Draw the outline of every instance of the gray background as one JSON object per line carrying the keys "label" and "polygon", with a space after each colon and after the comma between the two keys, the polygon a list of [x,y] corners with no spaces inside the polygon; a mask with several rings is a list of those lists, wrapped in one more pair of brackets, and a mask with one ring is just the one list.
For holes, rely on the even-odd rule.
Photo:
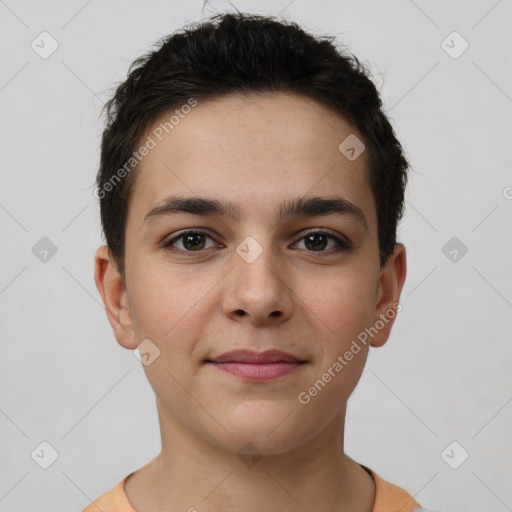
{"label": "gray background", "polygon": [[[512,407],[510,322],[512,310],[511,229],[512,1],[325,1],[288,0],[271,2],[233,1],[238,10],[274,14],[296,21],[315,34],[332,34],[370,65],[390,117],[413,168],[407,194],[407,210],[398,235],[408,248],[408,274],[401,301],[403,305],[387,346],[372,350],[364,375],[349,402],[346,435],[347,453],[388,480],[406,488],[424,506],[454,511],[512,510],[512,445],[510,438]],[[1,179],[0,200],[0,314],[2,349],[0,364],[0,511],[63,511],[80,509],[155,456],[161,448],[153,393],[134,354],[116,344],[93,280],[93,253],[102,242],[98,211],[93,194],[102,125],[98,115],[110,88],[125,77],[129,64],[160,37],[216,11],[234,10],[227,2],[201,1],[0,1],[1,66],[0,75]],[[46,30],[60,46],[45,60],[30,45]],[[45,236],[58,250],[43,263],[32,249]],[[47,441],[59,456],[46,470],[39,466],[51,452],[40,443]],[[458,260],[443,247],[453,237],[459,238]],[[456,30],[470,46],[459,56],[463,41],[449,34]],[[470,455],[457,469],[451,468],[462,460],[463,449]],[[443,452],[453,440],[461,445]]]}

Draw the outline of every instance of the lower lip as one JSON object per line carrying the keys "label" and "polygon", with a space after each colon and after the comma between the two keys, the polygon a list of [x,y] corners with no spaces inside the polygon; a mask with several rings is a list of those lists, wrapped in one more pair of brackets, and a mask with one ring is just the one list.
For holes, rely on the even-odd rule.
{"label": "lower lip", "polygon": [[256,381],[264,381],[276,378],[292,373],[304,365],[300,363],[289,363],[283,362],[263,364],[255,364],[230,362],[232,363],[212,363],[218,368],[241,378]]}

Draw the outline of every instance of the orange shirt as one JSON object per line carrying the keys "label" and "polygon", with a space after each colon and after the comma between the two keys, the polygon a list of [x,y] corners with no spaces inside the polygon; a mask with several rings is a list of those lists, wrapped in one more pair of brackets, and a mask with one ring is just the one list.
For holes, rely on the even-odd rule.
{"label": "orange shirt", "polygon": [[[370,474],[374,480],[376,488],[376,493],[374,507],[372,512],[413,512],[420,509],[420,506],[411,495],[401,488],[380,478],[377,474],[370,469],[363,466]],[[124,483],[128,475],[112,489],[101,496],[85,508],[82,512],[137,512],[128,500],[124,490]]]}

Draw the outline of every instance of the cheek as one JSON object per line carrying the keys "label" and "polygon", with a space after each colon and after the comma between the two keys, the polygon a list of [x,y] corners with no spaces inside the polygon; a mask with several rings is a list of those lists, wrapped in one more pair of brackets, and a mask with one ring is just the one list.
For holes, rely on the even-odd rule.
{"label": "cheek", "polygon": [[185,274],[179,271],[166,269],[162,271],[161,267],[152,268],[148,265],[140,264],[140,271],[133,271],[130,292],[133,308],[132,312],[137,331],[140,335],[155,340],[155,343],[164,345],[170,342],[184,332],[190,336],[198,322],[194,320],[201,309],[201,314],[205,315],[201,305],[210,290],[215,284],[215,280],[201,279],[191,279],[190,273]]}
{"label": "cheek", "polygon": [[328,280],[323,281],[322,286],[318,286],[313,289],[310,284],[305,283],[299,294],[300,298],[305,297],[304,303],[310,308],[312,320],[316,317],[315,324],[320,325],[325,332],[325,339],[330,341],[329,346],[335,345],[341,349],[346,341],[357,335],[372,321],[375,309],[375,283],[369,273],[341,272],[338,276],[333,276]]}
{"label": "cheek", "polygon": [[312,343],[317,345],[315,370],[313,376],[301,390],[304,394],[299,403],[312,402],[307,406],[317,416],[324,416],[326,421],[331,419],[347,401],[359,381],[367,359],[369,346],[360,336],[371,323],[373,306],[372,294],[368,293],[368,287],[363,287],[359,281],[356,286],[345,280],[343,286],[330,288],[327,294],[317,297],[319,305],[310,317],[317,327],[318,335]]}
{"label": "cheek", "polygon": [[[318,362],[315,377],[323,381],[316,386],[322,388],[323,399],[318,400],[318,404],[346,400],[358,382],[366,361],[369,345],[359,338],[366,328],[371,325],[375,304],[374,286],[370,276],[358,273],[340,274],[336,280],[332,279],[322,288],[317,288],[317,293],[311,294],[308,302],[312,305],[309,313],[305,310],[310,320],[316,327],[314,331],[315,337],[311,345],[316,345],[316,358]],[[321,387],[325,382],[325,390]]]}
{"label": "cheek", "polygon": [[[163,273],[152,269],[147,265],[139,272],[133,272],[131,290],[133,309],[133,319],[138,342],[148,339],[157,347],[153,349],[157,355],[151,363],[143,366],[146,377],[157,397],[178,415],[190,408],[190,397],[188,390],[193,391],[189,379],[196,370],[191,368],[191,359],[195,341],[199,336],[202,322],[206,321],[204,303],[207,298],[208,283],[202,283],[187,276],[186,279],[176,271]],[[201,315],[201,321],[197,320]],[[186,414],[182,418],[184,422]]]}

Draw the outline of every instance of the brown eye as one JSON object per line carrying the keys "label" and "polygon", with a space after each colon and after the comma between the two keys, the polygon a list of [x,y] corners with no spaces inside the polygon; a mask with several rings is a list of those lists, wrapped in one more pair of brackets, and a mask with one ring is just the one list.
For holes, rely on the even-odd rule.
{"label": "brown eye", "polygon": [[334,241],[334,250],[339,250],[346,249],[350,248],[350,244],[344,240],[339,237],[332,234],[328,232],[322,231],[309,231],[300,241],[304,240],[304,244],[307,250],[313,252],[328,252],[324,249],[326,249],[329,239]]}
{"label": "brown eye", "polygon": [[[164,243],[164,247],[172,250],[174,249],[178,251],[187,252],[199,252],[205,248],[205,239],[208,238],[212,240],[210,236],[203,232],[199,231],[189,230],[182,233],[168,241]],[[177,241],[181,243],[181,247],[175,248],[173,247]]]}

